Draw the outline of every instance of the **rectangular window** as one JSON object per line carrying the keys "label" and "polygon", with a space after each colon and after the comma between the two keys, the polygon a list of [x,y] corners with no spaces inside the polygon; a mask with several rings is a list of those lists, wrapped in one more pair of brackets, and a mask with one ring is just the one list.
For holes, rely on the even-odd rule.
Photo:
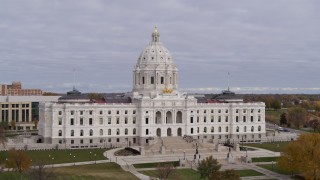
{"label": "rectangular window", "polygon": [[99,121],[100,125],[104,124],[103,123],[103,118],[100,118]]}
{"label": "rectangular window", "polygon": [[206,123],[206,115],[204,118],[204,123]]}
{"label": "rectangular window", "polygon": [[133,110],[133,114],[136,114],[136,110]]}
{"label": "rectangular window", "polygon": [[70,125],[74,125],[74,119],[72,117],[70,120]]}
{"label": "rectangular window", "polygon": [[226,116],[225,121],[226,122],[228,122],[228,116]]}
{"label": "rectangular window", "polygon": [[108,114],[111,114],[111,110],[110,111],[109,109]]}
{"label": "rectangular window", "polygon": [[213,124],[214,120],[214,116],[211,116],[211,121]]}
{"label": "rectangular window", "polygon": [[261,120],[261,116],[258,116],[258,122],[262,121]]}
{"label": "rectangular window", "polygon": [[119,114],[120,113],[118,109],[116,113]]}
{"label": "rectangular window", "polygon": [[83,144],[83,139],[81,139],[80,142],[80,144]]}
{"label": "rectangular window", "polygon": [[218,117],[218,122],[221,122],[221,116]]}
{"label": "rectangular window", "polygon": [[161,84],[164,84],[164,77],[161,77],[160,80]]}
{"label": "rectangular window", "polygon": [[243,116],[243,122],[246,122],[246,116]]}
{"label": "rectangular window", "polygon": [[83,111],[80,111],[80,115],[83,115]]}
{"label": "rectangular window", "polygon": [[145,118],[145,124],[149,124],[148,118]]}
{"label": "rectangular window", "polygon": [[246,113],[246,110],[244,108],[243,113]]}
{"label": "rectangular window", "polygon": [[236,113],[239,113],[239,109],[236,109]]}
{"label": "rectangular window", "polygon": [[154,77],[151,77],[151,84],[154,84]]}
{"label": "rectangular window", "polygon": [[100,113],[101,116],[103,113],[103,111],[98,112]]}
{"label": "rectangular window", "polygon": [[120,124],[120,119],[118,117],[116,120],[116,124]]}
{"label": "rectangular window", "polygon": [[92,115],[93,113],[93,111],[91,109],[89,112],[89,115]]}
{"label": "rectangular window", "polygon": [[111,118],[108,118],[108,124],[111,124]]}
{"label": "rectangular window", "polygon": [[128,119],[129,118],[125,117],[125,124],[128,124]]}
{"label": "rectangular window", "polygon": [[255,112],[254,111],[254,109],[251,109],[251,113]]}
{"label": "rectangular window", "polygon": [[251,122],[253,122],[253,116],[249,117],[251,118]]}
{"label": "rectangular window", "polygon": [[60,118],[58,119],[59,125],[62,125],[62,118]]}
{"label": "rectangular window", "polygon": [[71,111],[70,114],[73,115],[74,115],[74,111]]}
{"label": "rectangular window", "polygon": [[89,118],[89,125],[93,125],[93,121],[92,118]]}
{"label": "rectangular window", "polygon": [[193,117],[190,117],[190,123],[193,123]]}
{"label": "rectangular window", "polygon": [[239,116],[236,116],[236,122],[240,121],[239,120]]}
{"label": "rectangular window", "polygon": [[88,141],[91,143],[93,143],[93,140],[91,139]]}
{"label": "rectangular window", "polygon": [[71,144],[74,144],[74,140],[71,140]]}
{"label": "rectangular window", "polygon": [[59,111],[59,115],[62,115],[62,111]]}
{"label": "rectangular window", "polygon": [[197,123],[199,123],[199,115],[197,118]]}
{"label": "rectangular window", "polygon": [[125,110],[125,114],[128,114],[128,112],[129,111]]}

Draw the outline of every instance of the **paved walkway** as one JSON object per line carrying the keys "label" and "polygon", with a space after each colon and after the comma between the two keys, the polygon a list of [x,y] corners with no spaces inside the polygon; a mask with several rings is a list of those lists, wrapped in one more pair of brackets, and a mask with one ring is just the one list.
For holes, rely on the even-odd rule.
{"label": "paved walkway", "polygon": [[[148,163],[156,162],[177,161],[184,159],[184,154],[174,154],[152,155],[126,156],[114,156],[114,152],[123,148],[116,148],[118,149],[113,149],[105,152],[105,156],[109,158],[113,162],[117,163],[121,166],[123,170],[128,171],[135,175],[140,179],[144,180],[148,180],[151,178],[145,175],[144,175],[137,171],[132,164]],[[271,162],[257,163],[247,163],[227,164],[225,160],[228,152],[214,152],[212,153],[201,154],[201,159],[212,155],[216,158],[221,162],[222,166],[221,170],[230,169],[240,170],[243,169],[252,169],[265,175],[263,176],[259,176],[247,177],[241,178],[246,180],[261,179],[269,179],[267,178],[275,179],[279,179],[284,180],[291,179],[290,176],[284,175],[279,174],[269,170],[256,166],[259,164],[271,164]],[[262,149],[256,151],[248,151],[248,155],[251,157],[262,157],[279,156],[280,153],[270,151]],[[246,153],[241,151],[239,152],[233,152],[232,153],[235,158],[236,159],[242,156],[246,156]],[[191,154],[185,154],[186,159],[193,160],[193,155]],[[140,170],[153,170],[157,168],[141,168]]]}

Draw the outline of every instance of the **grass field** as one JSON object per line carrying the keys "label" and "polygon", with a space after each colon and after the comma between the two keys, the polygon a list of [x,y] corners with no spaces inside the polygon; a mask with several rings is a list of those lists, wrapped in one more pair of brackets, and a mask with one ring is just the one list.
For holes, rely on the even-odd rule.
{"label": "grass field", "polygon": [[240,177],[255,176],[261,176],[265,175],[261,173],[250,169],[246,169],[242,170],[236,170],[236,173],[237,171]]}
{"label": "grass field", "polygon": [[[169,180],[185,179],[186,180],[198,180],[200,179],[200,175],[197,171],[190,169],[177,169],[175,173],[173,175],[169,177]],[[155,170],[150,170],[148,171],[140,171],[141,173],[146,175],[149,176],[153,177],[157,177],[157,171]]]}
{"label": "grass field", "polygon": [[[61,180],[103,180],[107,179],[114,180],[134,180],[139,179],[132,175],[131,173],[123,171],[120,166],[114,163],[105,163],[103,164],[82,165],[78,166],[63,167],[50,169],[48,170],[53,170],[53,171],[56,176],[55,180],[56,179]],[[0,179],[3,180],[18,180],[20,179],[20,175],[18,173],[14,172],[3,172],[5,173],[0,173]],[[28,176],[24,173],[23,178],[25,180],[29,180]]]}
{"label": "grass field", "polygon": [[160,164],[162,165],[167,164],[171,164],[175,166],[179,166],[179,161],[174,161],[170,162],[162,162],[150,163],[134,164],[132,165],[136,168],[155,168]]}
{"label": "grass field", "polygon": [[[106,149],[75,149],[71,150],[34,150],[26,151],[27,155],[35,162],[40,160],[45,162],[46,164],[50,164],[55,163],[53,164],[66,163],[78,162],[89,161],[100,160],[104,160],[107,159],[103,156],[103,152],[107,151],[106,150]],[[7,157],[7,151],[4,151],[0,152],[0,162],[4,162]]]}
{"label": "grass field", "polygon": [[287,111],[288,110],[284,110],[283,109],[279,110],[266,110],[265,113],[266,119],[272,122],[273,123],[280,124],[280,118],[281,114]]}
{"label": "grass field", "polygon": [[257,158],[252,158],[252,162],[273,162],[271,161],[276,162],[279,157],[261,157]]}
{"label": "grass field", "polygon": [[263,165],[257,165],[263,168],[267,169],[271,171],[273,171],[277,173],[286,175],[290,175],[293,173],[291,172],[280,169],[277,165],[278,164],[274,164],[272,167],[272,164],[265,164]]}
{"label": "grass field", "polygon": [[273,143],[259,143],[245,144],[245,146],[256,147],[260,148],[265,149],[276,152],[282,152],[283,148],[288,144],[291,142],[275,142]]}

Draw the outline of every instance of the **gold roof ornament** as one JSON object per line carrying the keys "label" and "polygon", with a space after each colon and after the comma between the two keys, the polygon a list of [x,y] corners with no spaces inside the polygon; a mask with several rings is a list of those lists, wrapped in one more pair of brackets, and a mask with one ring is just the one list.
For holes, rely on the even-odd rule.
{"label": "gold roof ornament", "polygon": [[169,94],[173,92],[173,90],[166,87],[163,89],[163,93],[165,94]]}

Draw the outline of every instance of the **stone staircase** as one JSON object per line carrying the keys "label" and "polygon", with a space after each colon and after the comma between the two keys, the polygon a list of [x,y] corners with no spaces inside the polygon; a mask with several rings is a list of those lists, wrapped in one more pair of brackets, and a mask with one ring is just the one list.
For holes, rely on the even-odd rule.
{"label": "stone staircase", "polygon": [[197,140],[193,140],[188,142],[184,139],[181,137],[162,137],[158,139],[157,143],[153,144],[153,145],[145,147],[145,150],[146,154],[160,154],[162,144],[164,145],[166,150],[166,154],[182,154],[185,152],[186,154],[190,154],[195,153],[196,145],[197,143],[198,147],[199,153],[208,153],[214,151],[214,144],[210,143],[204,143]]}

